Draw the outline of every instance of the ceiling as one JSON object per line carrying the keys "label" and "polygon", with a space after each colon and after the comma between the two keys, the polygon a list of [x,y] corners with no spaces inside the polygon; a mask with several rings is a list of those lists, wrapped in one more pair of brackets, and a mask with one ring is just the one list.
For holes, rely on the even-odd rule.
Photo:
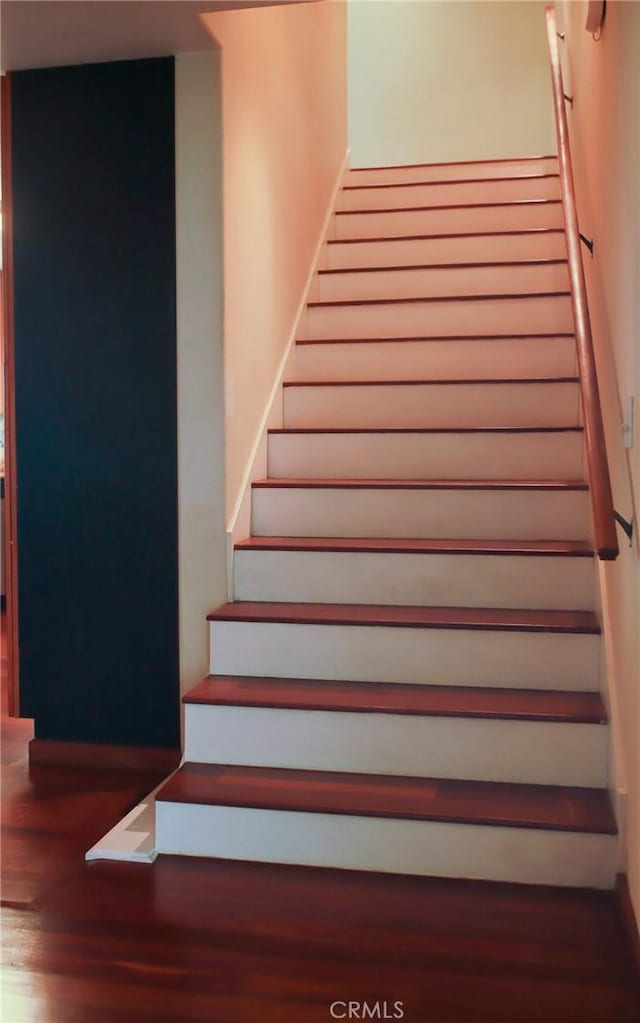
{"label": "ceiling", "polygon": [[301,0],[172,0],[0,0],[0,24],[1,30],[0,65],[3,71],[121,59],[134,59],[207,49],[213,42],[198,18],[199,13],[296,2]]}

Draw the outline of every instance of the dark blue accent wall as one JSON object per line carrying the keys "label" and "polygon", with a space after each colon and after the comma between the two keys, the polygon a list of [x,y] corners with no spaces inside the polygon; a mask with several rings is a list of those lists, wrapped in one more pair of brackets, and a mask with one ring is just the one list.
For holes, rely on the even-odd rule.
{"label": "dark blue accent wall", "polygon": [[178,745],[178,616],[174,122],[174,61],[166,58],[20,72],[12,75],[12,149],[13,165],[20,686],[21,714],[34,717],[36,738],[170,747]]}

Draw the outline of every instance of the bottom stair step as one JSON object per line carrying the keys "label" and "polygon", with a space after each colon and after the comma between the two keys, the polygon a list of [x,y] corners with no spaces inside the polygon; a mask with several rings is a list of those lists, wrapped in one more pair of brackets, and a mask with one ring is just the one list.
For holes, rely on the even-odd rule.
{"label": "bottom stair step", "polygon": [[604,790],[567,787],[522,785],[451,780],[363,775],[359,774],[185,763],[158,793],[157,799],[164,801],[212,804],[319,813],[382,817],[557,830],[615,834],[617,829],[607,794]]}
{"label": "bottom stair step", "polygon": [[612,884],[616,866],[616,825],[607,793],[603,790],[548,786],[519,785],[185,763],[158,793],[156,805],[157,852],[429,875],[606,888]]}

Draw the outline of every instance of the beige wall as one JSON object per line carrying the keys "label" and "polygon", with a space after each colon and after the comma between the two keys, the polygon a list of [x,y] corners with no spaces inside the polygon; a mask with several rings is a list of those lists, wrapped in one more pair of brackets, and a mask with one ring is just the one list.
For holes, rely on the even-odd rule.
{"label": "beige wall", "polygon": [[459,160],[555,153],[544,27],[544,5],[536,2],[453,2],[449,0],[349,0],[348,27],[349,142],[352,166]]}
{"label": "beige wall", "polygon": [[568,112],[581,230],[595,239],[595,258],[584,260],[607,437],[607,443],[616,508],[637,525],[632,549],[620,532],[621,552],[618,561],[602,567],[604,609],[609,611],[610,642],[624,773],[628,792],[626,866],[637,916],[640,920],[640,620],[640,567],[637,514],[640,509],[640,410],[637,406],[632,449],[625,450],[622,440],[622,409],[630,395],[640,398],[640,3],[609,0],[603,31],[597,43],[584,29],[587,4],[581,0],[557,5],[567,35],[562,56],[567,88],[574,96],[573,110]]}
{"label": "beige wall", "polygon": [[293,328],[336,179],[346,151],[346,9],[343,3],[318,3],[206,15],[207,28],[221,47],[222,69],[224,206],[226,504],[228,518],[235,507],[266,405]]}

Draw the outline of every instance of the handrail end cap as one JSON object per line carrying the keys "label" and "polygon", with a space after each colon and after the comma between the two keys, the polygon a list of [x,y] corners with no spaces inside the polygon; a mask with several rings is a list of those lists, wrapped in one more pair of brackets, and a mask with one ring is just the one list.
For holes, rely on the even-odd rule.
{"label": "handrail end cap", "polygon": [[608,547],[597,549],[597,558],[602,561],[613,561],[618,558],[620,551],[617,545],[614,547]]}

